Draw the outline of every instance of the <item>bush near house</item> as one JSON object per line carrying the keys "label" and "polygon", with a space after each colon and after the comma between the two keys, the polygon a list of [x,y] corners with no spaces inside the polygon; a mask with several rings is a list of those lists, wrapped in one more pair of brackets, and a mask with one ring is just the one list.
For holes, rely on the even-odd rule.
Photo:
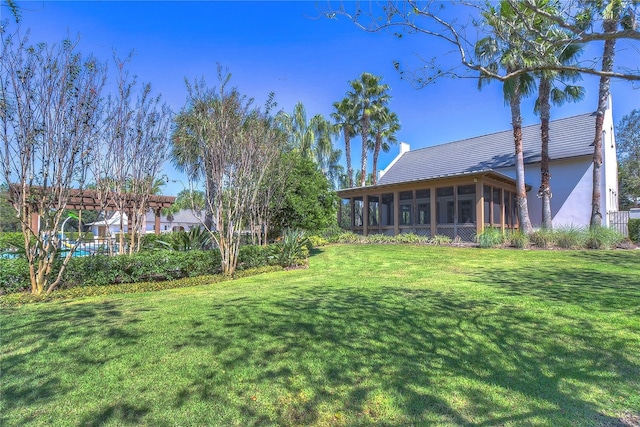
{"label": "bush near house", "polygon": [[628,222],[628,234],[630,239],[634,242],[639,243],[640,241],[640,219],[629,219]]}

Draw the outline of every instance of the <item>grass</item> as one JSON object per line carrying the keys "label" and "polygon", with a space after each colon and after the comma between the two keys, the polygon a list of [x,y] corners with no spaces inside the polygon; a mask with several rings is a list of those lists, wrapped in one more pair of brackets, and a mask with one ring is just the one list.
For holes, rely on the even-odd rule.
{"label": "grass", "polygon": [[208,425],[231,426],[271,425],[478,426],[621,426],[640,419],[640,290],[638,283],[639,251],[492,251],[443,247],[344,245],[327,247],[310,259],[310,269],[277,272],[217,284],[155,292],[97,297],[3,309],[1,323],[2,355],[0,425],[93,426],[151,425],[156,426]]}

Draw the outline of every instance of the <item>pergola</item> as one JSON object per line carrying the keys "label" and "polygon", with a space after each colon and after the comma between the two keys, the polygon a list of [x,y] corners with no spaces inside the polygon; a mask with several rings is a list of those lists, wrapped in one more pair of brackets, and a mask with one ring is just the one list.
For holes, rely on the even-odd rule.
{"label": "pergola", "polygon": [[[66,209],[83,210],[120,210],[121,206],[116,206],[112,200],[104,201],[100,199],[97,191],[88,189],[70,189],[68,201],[66,205]],[[171,207],[175,202],[175,197],[171,196],[151,195],[147,203],[146,209],[153,209],[155,216],[154,231],[156,235],[160,234],[160,225],[161,209]],[[130,214],[134,208],[135,195],[129,195],[125,194],[125,200],[124,211]],[[29,193],[28,197],[38,197],[38,194],[43,195],[46,190],[41,187],[32,187],[27,189]],[[39,230],[39,220],[37,211],[32,211],[30,215],[31,217],[31,226],[33,230]],[[14,184],[10,186],[10,197],[20,197],[22,192],[20,186]]]}

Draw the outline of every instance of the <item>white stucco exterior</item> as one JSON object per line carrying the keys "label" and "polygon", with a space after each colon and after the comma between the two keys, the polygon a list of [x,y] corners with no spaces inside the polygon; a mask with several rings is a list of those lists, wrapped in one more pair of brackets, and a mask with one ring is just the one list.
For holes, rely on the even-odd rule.
{"label": "white stucco exterior", "polygon": [[[568,225],[585,226],[590,225],[593,173],[593,155],[555,160],[551,159],[550,166],[552,198],[551,202],[552,214],[552,220],[555,227]],[[610,226],[610,212],[618,210],[618,180],[617,161],[613,121],[610,102],[609,107],[606,111],[603,126],[603,158],[601,188],[601,199],[600,210],[603,215],[603,225]],[[537,194],[541,181],[540,162],[525,164],[525,183],[531,186],[527,199],[530,218],[534,227],[540,227],[542,220],[542,203]],[[495,169],[515,179],[515,167]]]}
{"label": "white stucco exterior", "polygon": [[[192,228],[202,226],[205,216],[205,211],[199,212],[186,209],[178,212],[168,218],[165,214],[162,214],[160,218],[160,232],[165,233],[175,231],[188,231]],[[153,212],[149,211],[146,216],[146,222],[145,229],[146,233],[154,233],[155,216]]]}

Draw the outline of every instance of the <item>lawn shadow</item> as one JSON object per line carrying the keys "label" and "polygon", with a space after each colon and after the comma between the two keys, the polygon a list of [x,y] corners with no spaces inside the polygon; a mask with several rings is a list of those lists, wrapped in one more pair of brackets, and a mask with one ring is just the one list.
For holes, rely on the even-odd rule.
{"label": "lawn shadow", "polygon": [[[464,298],[452,293],[389,286],[378,291],[347,288],[298,288],[288,297],[267,308],[260,301],[249,300],[240,305],[212,305],[210,316],[212,323],[203,325],[186,341],[211,348],[224,371],[240,366],[251,366],[250,389],[234,391],[247,394],[240,405],[242,414],[251,414],[254,424],[306,425],[327,423],[325,410],[347,415],[346,425],[400,425],[501,425],[505,423],[530,424],[546,419],[578,420],[577,424],[622,425],[617,418],[604,415],[597,405],[572,393],[567,385],[575,382],[613,389],[621,384],[627,389],[632,388],[631,379],[640,373],[640,368],[626,356],[633,344],[612,340],[603,348],[602,337],[586,331],[565,336],[557,331],[559,321],[524,313],[520,309],[477,298]],[[189,387],[189,393],[179,389],[176,398],[177,408],[192,398],[228,400],[229,405],[239,405],[225,396],[211,392],[225,386],[225,377],[205,367]],[[278,390],[280,402],[277,413],[267,413],[249,395],[270,399],[274,389]],[[454,405],[453,394],[465,402]],[[515,396],[516,408],[512,407],[511,395]],[[453,386],[446,379],[457,378]],[[452,389],[443,391],[442,384]]]}
{"label": "lawn shadow", "polygon": [[144,425],[144,417],[149,412],[149,408],[131,405],[127,403],[117,403],[106,406],[102,409],[88,415],[80,422],[79,426],[92,427],[97,427],[102,426],[108,423],[120,426],[135,426]]}
{"label": "lawn shadow", "polygon": [[[136,345],[140,337],[133,326],[138,322],[134,313],[130,309],[126,314],[121,311],[118,303],[108,301],[98,304],[52,303],[37,311],[37,317],[11,323],[19,326],[8,329],[2,325],[1,335],[4,343],[20,342],[22,348],[3,349],[2,359],[3,381],[1,387],[5,411],[18,411],[24,414],[24,424],[28,424],[40,412],[43,405],[56,400],[62,395],[72,392],[73,388],[69,377],[63,378],[58,372],[65,371],[67,375],[81,375],[89,369],[99,369],[101,365],[125,352],[127,348]],[[107,356],[104,352],[91,352],[91,343],[97,337],[108,337],[109,341],[118,351]],[[141,312],[148,309],[140,308]],[[13,310],[5,310],[9,313]]]}

